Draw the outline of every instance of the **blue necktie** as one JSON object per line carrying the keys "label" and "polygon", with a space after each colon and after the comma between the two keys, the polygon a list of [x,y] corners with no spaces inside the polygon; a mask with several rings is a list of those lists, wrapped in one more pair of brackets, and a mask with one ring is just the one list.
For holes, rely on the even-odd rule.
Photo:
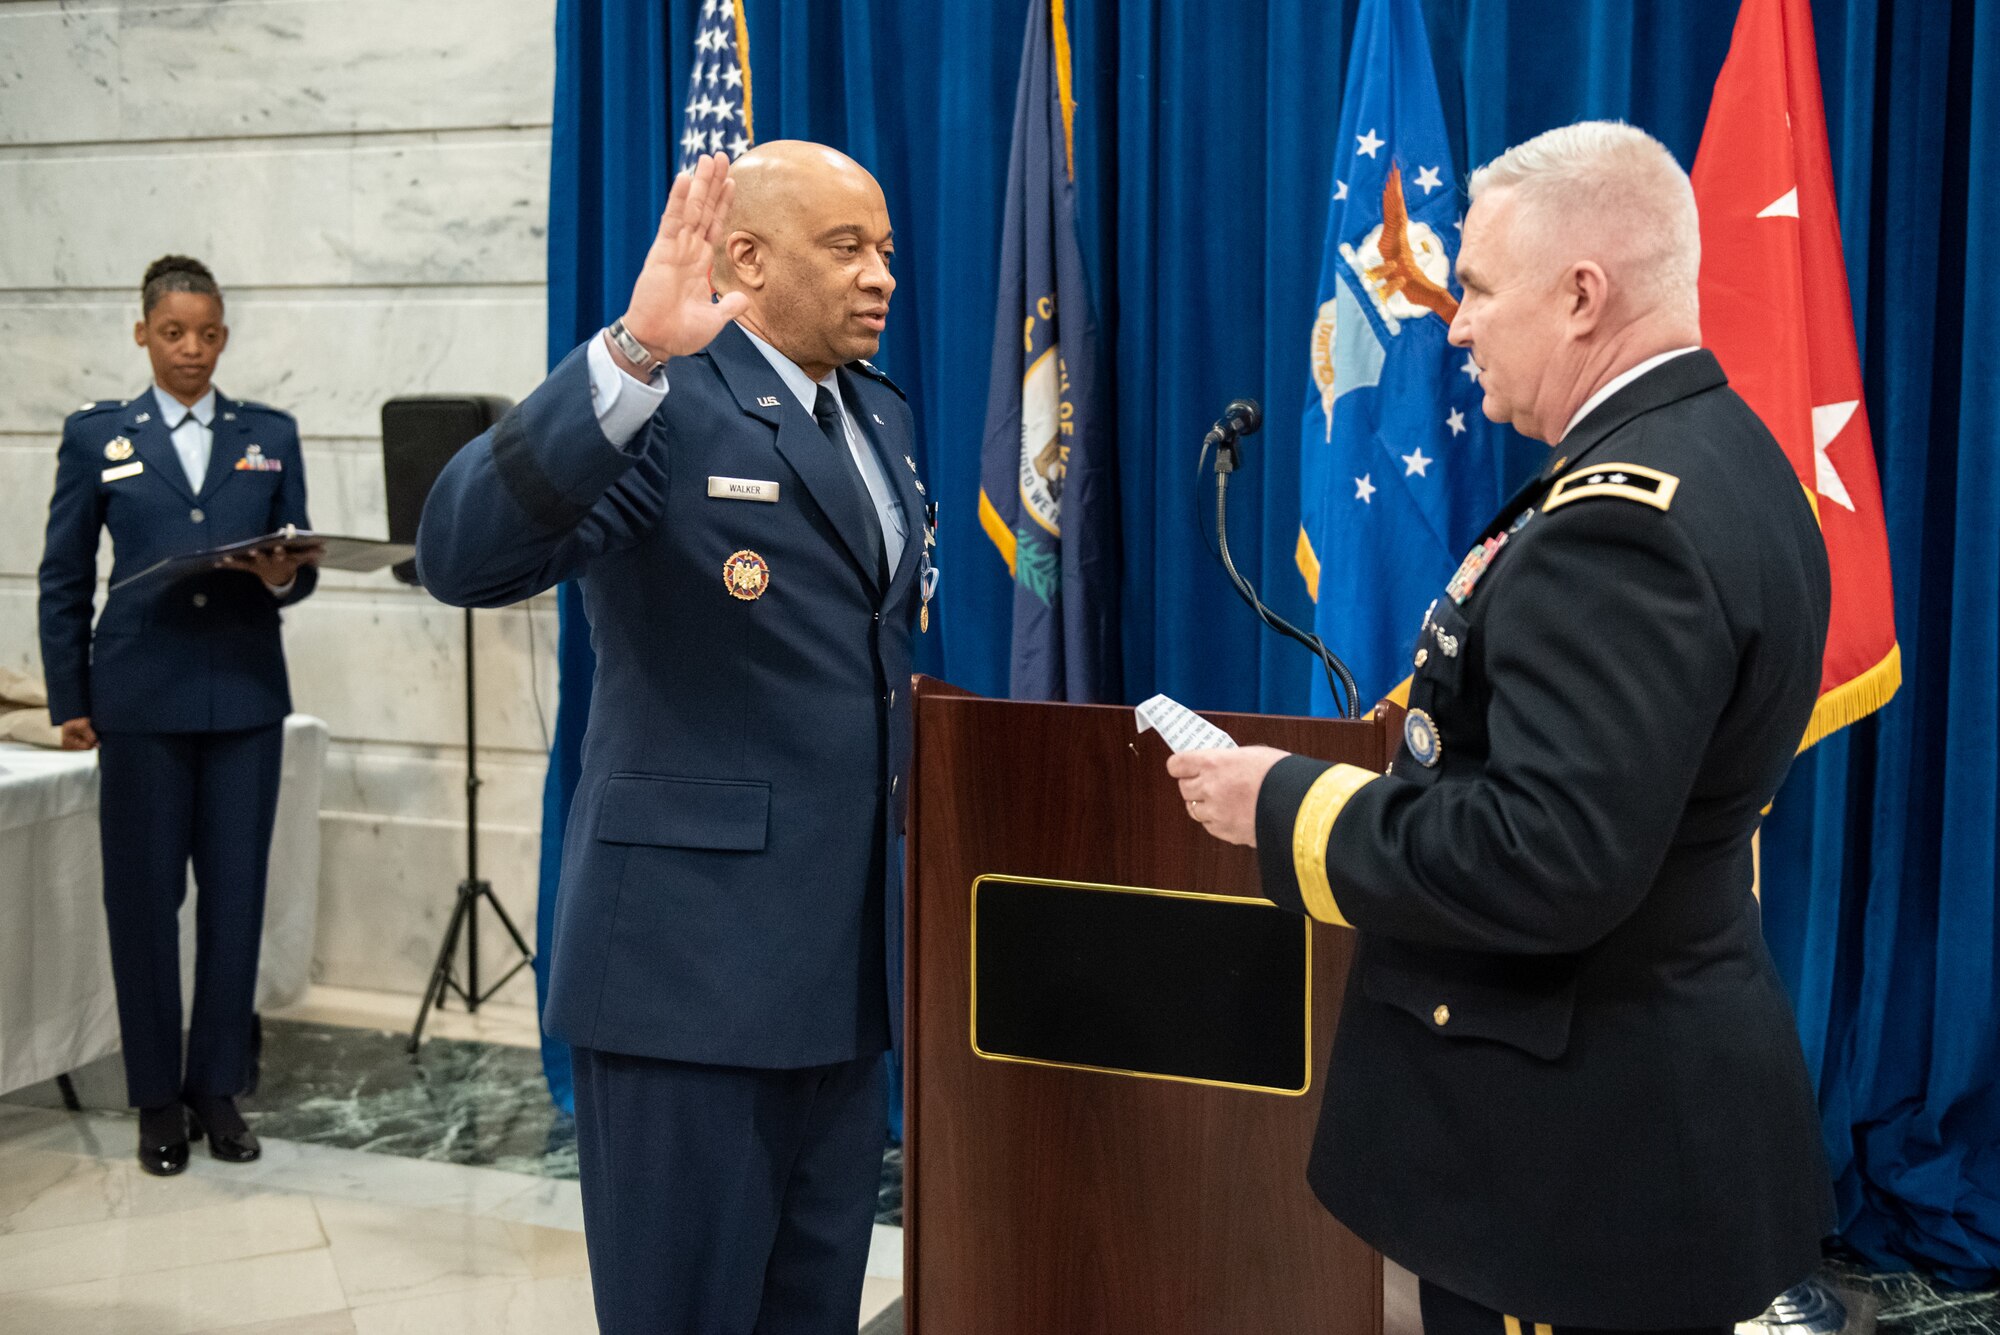
{"label": "blue necktie", "polygon": [[848,443],[838,404],[832,392],[824,384],[817,387],[813,415],[842,462],[842,472],[853,485],[865,524],[865,532],[874,552],[878,582],[886,586],[888,579],[885,542],[877,508]]}

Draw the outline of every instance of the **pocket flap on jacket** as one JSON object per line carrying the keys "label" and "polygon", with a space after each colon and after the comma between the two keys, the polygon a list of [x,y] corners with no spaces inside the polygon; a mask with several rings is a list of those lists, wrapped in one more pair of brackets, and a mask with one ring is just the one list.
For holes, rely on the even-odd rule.
{"label": "pocket flap on jacket", "polygon": [[1559,1059],[1567,1051],[1577,986],[1577,964],[1569,957],[1511,959],[1440,951],[1437,959],[1412,959],[1416,952],[1406,947],[1365,961],[1361,988],[1368,998],[1408,1013],[1434,1034],[1444,1039],[1484,1039],[1503,1043],[1545,1060]]}
{"label": "pocket flap on jacket", "polygon": [[766,847],[771,789],[769,783],[682,778],[625,773],[612,775],[605,784],[596,825],[596,837],[602,842],[737,851],[761,851]]}

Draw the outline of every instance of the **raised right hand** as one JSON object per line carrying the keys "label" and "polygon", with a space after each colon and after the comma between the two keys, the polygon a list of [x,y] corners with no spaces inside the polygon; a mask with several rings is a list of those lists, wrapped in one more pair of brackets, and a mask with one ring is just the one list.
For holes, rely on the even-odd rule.
{"label": "raised right hand", "polygon": [[626,329],[655,356],[663,360],[700,351],[748,305],[743,293],[725,293],[719,301],[711,301],[710,269],[734,193],[727,156],[718,152],[700,160],[693,172],[681,174],[673,184],[655,240],[649,250],[623,319]]}
{"label": "raised right hand", "polygon": [[80,717],[63,722],[60,726],[61,750],[83,750],[94,749],[99,742],[88,717]]}

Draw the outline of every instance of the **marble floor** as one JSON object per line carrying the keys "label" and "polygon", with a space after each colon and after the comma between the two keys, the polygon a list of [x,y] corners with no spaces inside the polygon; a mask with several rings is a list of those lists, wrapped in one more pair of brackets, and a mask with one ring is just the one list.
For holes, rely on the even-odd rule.
{"label": "marble floor", "polygon": [[[186,1175],[152,1179],[132,1161],[136,1122],[123,1108],[122,1077],[116,1056],[72,1075],[82,1111],[67,1111],[54,1083],[13,1092],[0,1101],[0,1333],[65,1335],[558,1335],[594,1331],[572,1124],[549,1104],[529,1017],[451,1012],[433,1019],[417,1061],[403,1051],[413,1009],[355,996],[329,996],[316,989],[307,1004],[264,1021],[263,1081],[243,1107],[266,1149],[255,1165],[219,1165],[197,1146]],[[858,1321],[871,1335],[901,1330],[900,1150],[885,1153],[884,1187]]]}
{"label": "marble floor", "polygon": [[[532,1013],[493,1008],[432,1016],[417,1060],[403,1051],[412,1011],[406,999],[314,988],[304,1003],[265,1020],[262,1087],[243,1106],[267,1149],[256,1165],[218,1165],[197,1147],[188,1174],[168,1181],[145,1176],[132,1160],[135,1121],[122,1107],[122,1077],[115,1056],[74,1074],[81,1111],[67,1111],[53,1082],[0,1098],[0,1333],[79,1335],[388,1335],[395,1332],[561,1335],[594,1331],[572,1125],[550,1105],[542,1079]],[[2000,1335],[2000,1291],[1953,1293],[1917,1275],[1885,1275],[1834,1259],[1822,1273],[1849,1305],[1849,1335]],[[888,1147],[860,1324],[863,1335],[900,1335],[902,1151]],[[1385,1289],[1385,1335],[1421,1335],[1413,1279],[1391,1266]]]}

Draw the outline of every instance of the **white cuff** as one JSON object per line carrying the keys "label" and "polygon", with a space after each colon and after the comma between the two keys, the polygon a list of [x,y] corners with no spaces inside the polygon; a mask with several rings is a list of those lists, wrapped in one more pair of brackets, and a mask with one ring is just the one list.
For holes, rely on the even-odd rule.
{"label": "white cuff", "polygon": [[281,598],[287,595],[294,587],[296,583],[296,575],[294,578],[279,586],[266,585],[267,591],[275,598]]}
{"label": "white cuff", "polygon": [[642,382],[620,367],[613,358],[604,334],[600,332],[589,340],[586,354],[594,414],[605,437],[613,445],[622,448],[638,434],[666,396],[668,388],[664,367],[658,370],[651,382]]}

